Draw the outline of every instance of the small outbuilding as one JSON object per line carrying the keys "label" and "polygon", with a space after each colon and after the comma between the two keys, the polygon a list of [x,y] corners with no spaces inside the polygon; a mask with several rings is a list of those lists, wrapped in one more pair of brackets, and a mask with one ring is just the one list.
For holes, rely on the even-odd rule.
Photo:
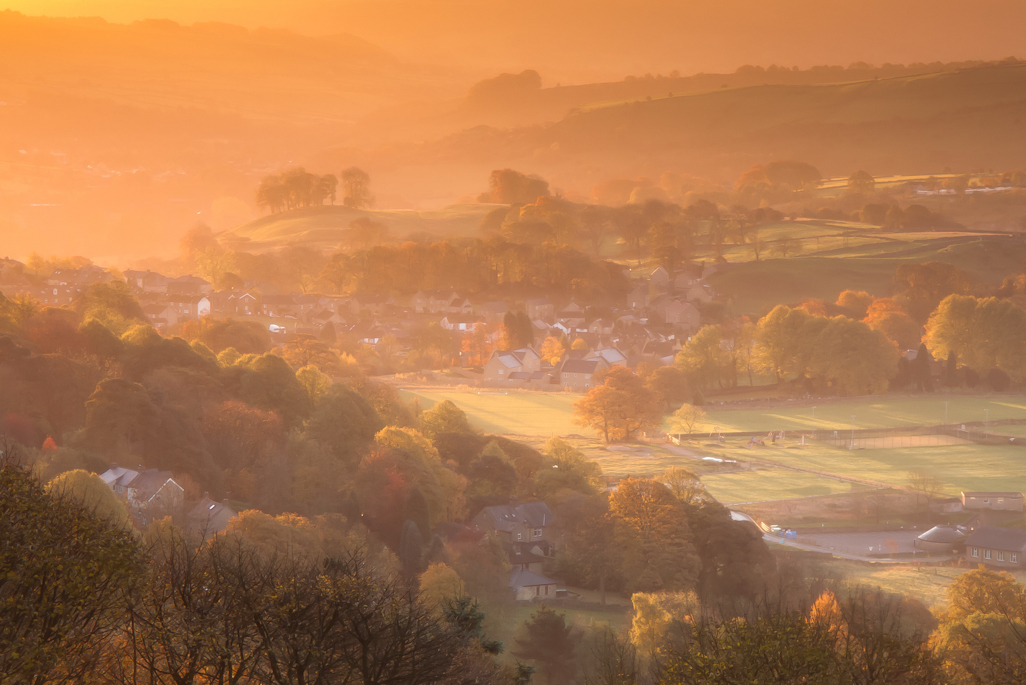
{"label": "small outbuilding", "polygon": [[964,547],[968,533],[966,529],[956,526],[938,525],[919,535],[914,542],[916,548],[925,552],[944,553],[960,553]]}

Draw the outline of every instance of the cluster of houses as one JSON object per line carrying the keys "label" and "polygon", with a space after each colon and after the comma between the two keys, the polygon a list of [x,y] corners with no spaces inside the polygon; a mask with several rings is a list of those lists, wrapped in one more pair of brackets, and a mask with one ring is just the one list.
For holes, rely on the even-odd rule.
{"label": "cluster of houses", "polygon": [[134,525],[143,530],[151,522],[167,517],[184,524],[185,529],[204,538],[223,531],[237,513],[228,504],[227,500],[219,502],[211,499],[206,495],[187,510],[185,510],[185,489],[175,481],[171,472],[139,467],[132,469],[114,463],[99,477],[116,496],[124,502]]}
{"label": "cluster of houses", "polygon": [[[120,275],[94,265],[73,269],[57,269],[44,279],[26,274],[19,262],[7,259],[0,261],[0,289],[7,298],[26,293],[45,306],[69,306],[91,285],[122,277],[138,299],[147,319],[160,330],[203,317],[248,319],[259,318],[279,344],[293,334],[319,334],[327,325],[357,342],[376,347],[387,342],[397,346],[400,355],[414,346],[413,330],[432,322],[456,336],[487,331],[487,342],[494,345],[501,335],[500,324],[511,310],[528,317],[535,341],[554,335],[570,342],[581,340],[590,352],[578,354],[576,350],[555,364],[544,361],[535,347],[497,353],[485,362],[484,379],[487,384],[561,386],[573,389],[588,389],[595,372],[613,365],[635,366],[638,362],[667,363],[701,324],[700,306],[714,297],[705,279],[714,267],[696,267],[672,275],[663,267],[632,273],[634,286],[624,302],[601,307],[601,315],[590,315],[588,304],[569,300],[558,305],[545,296],[520,302],[476,301],[452,291],[420,291],[404,302],[385,294],[359,292],[343,297],[281,292],[269,282],[248,282],[236,289],[216,291],[208,280],[195,276],[169,277],[153,271],[127,270]],[[467,354],[464,366],[483,363]]]}

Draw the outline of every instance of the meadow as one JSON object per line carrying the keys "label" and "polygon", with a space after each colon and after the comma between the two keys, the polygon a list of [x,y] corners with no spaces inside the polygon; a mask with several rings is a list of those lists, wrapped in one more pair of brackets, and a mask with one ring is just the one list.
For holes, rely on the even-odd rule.
{"label": "meadow", "polygon": [[[947,410],[947,423],[1008,419],[1026,419],[1026,397],[1019,395],[963,396],[948,395],[867,397],[853,400],[823,399],[812,402],[774,402],[772,406],[747,409],[721,409],[707,405],[708,418],[697,430],[694,441],[681,449],[658,442],[607,448],[592,431],[573,424],[572,405],[581,395],[518,390],[484,391],[462,388],[410,388],[400,391],[406,400],[416,397],[425,410],[448,398],[464,410],[473,426],[485,432],[509,435],[539,448],[549,436],[565,436],[612,477],[659,475],[671,466],[682,466],[701,475],[710,492],[722,502],[745,502],[842,493],[859,486],[846,479],[859,479],[906,488],[910,470],[925,469],[942,483],[945,494],[956,495],[962,490],[1026,490],[1026,448],[1011,446],[987,446],[971,444],[903,448],[846,450],[810,440],[799,446],[801,431],[837,431],[841,435],[852,426],[852,414],[856,430],[942,424]],[[747,438],[729,438],[722,444],[708,441],[708,434],[715,428],[721,431],[785,431],[785,442],[747,449]],[[717,462],[701,461],[703,456],[786,467],[730,472]],[[1021,435],[1022,426],[993,426],[992,433]],[[790,468],[808,469],[838,478],[794,471]]]}

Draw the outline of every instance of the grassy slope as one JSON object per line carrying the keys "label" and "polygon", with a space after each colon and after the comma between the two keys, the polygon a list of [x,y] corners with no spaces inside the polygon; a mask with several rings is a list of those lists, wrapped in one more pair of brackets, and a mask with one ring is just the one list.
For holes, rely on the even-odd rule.
{"label": "grassy slope", "polygon": [[335,249],[342,239],[345,231],[353,220],[365,217],[386,224],[393,235],[403,237],[420,232],[441,236],[471,235],[477,233],[482,219],[494,206],[489,204],[467,204],[451,206],[435,210],[356,210],[340,206],[315,207],[262,217],[227,232],[222,238],[236,236],[248,240],[247,249],[254,251],[265,250],[284,245],[300,245],[324,249]]}
{"label": "grassy slope", "polygon": [[[732,264],[709,277],[709,282],[718,293],[731,299],[736,313],[760,316],[779,303],[796,303],[805,298],[820,298],[832,302],[845,289],[864,290],[876,296],[886,296],[893,292],[893,274],[900,264],[910,262],[940,261],[956,265],[981,282],[996,284],[1007,274],[1017,272],[1026,253],[1026,244],[1003,236],[986,235],[975,238],[958,234],[907,233],[891,235],[865,231],[860,224],[834,224],[832,231],[825,231],[822,224],[775,225],[766,230],[764,239],[770,241],[787,234],[801,240],[804,254],[786,258],[772,258],[768,249],[760,262],[748,261]],[[752,260],[750,247],[737,246],[725,252],[727,260]]]}

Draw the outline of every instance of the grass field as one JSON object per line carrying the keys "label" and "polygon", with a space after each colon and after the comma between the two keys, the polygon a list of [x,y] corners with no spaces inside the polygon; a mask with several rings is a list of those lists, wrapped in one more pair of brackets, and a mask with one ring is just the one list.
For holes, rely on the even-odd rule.
{"label": "grass field", "polygon": [[732,444],[728,441],[726,448],[706,448],[711,452],[724,457],[740,460],[754,458],[788,466],[800,467],[844,477],[861,478],[900,487],[908,486],[908,473],[914,469],[923,469],[943,483],[945,494],[956,495],[963,490],[980,490],[984,491],[1007,490],[1026,491],[1026,449],[1019,447],[967,445],[889,449],[867,449],[850,451],[817,443],[800,447],[769,446],[750,450],[743,447],[740,440]]}
{"label": "grass field", "polygon": [[[744,439],[728,439],[723,447],[699,442],[687,448],[693,452],[741,461],[753,459],[832,474],[842,478],[860,478],[900,487],[907,487],[909,470],[925,469],[941,481],[947,494],[956,495],[962,490],[1026,490],[1026,449],[1012,446],[951,445],[934,447],[846,450],[819,443],[796,446],[797,430],[843,431],[850,429],[854,413],[856,429],[864,429],[943,424],[946,404],[949,424],[990,419],[1026,419],[1026,397],[1013,395],[975,396],[886,396],[853,400],[821,400],[813,412],[812,403],[786,402],[772,408],[721,410],[709,405],[707,421],[698,430],[708,432],[717,427],[722,431],[791,431],[786,444],[747,450]],[[723,502],[758,501],[847,492],[853,487],[848,482],[787,470],[766,469],[749,472],[719,472],[723,468],[673,451],[660,443],[607,448],[591,430],[572,424],[572,404],[580,395],[511,390],[505,395],[466,389],[403,389],[404,400],[417,397],[425,409],[447,398],[465,410],[473,426],[485,432],[519,436],[538,448],[550,436],[578,435],[570,441],[601,465],[605,474],[613,477],[658,475],[674,464],[698,472],[713,495]],[[1022,426],[995,426],[991,432],[1012,435],[1026,434]]]}
{"label": "grass field", "polygon": [[786,469],[775,469],[771,468],[751,471],[740,471],[702,475],[701,479],[707,490],[720,502],[728,505],[734,503],[768,501],[801,497],[845,493],[859,488],[853,483],[813,474],[797,472]]}

